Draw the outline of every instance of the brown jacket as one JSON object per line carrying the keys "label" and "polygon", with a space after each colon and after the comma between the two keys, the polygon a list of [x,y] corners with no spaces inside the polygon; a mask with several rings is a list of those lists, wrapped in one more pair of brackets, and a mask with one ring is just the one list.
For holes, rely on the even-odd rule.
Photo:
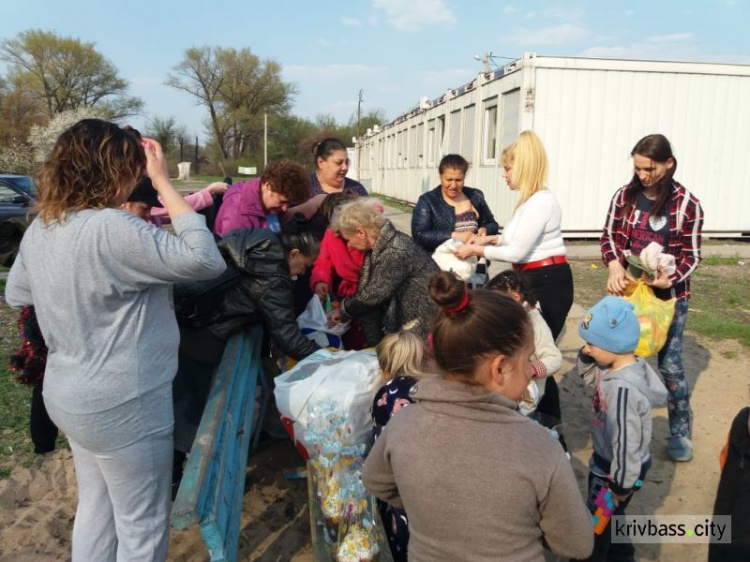
{"label": "brown jacket", "polygon": [[539,562],[543,560],[543,541],[559,556],[585,559],[593,549],[593,526],[569,463],[561,447],[544,428],[519,413],[514,402],[479,388],[437,377],[420,380],[411,390],[417,403],[406,408],[388,424],[372,449],[365,464],[363,477],[366,487],[384,501],[406,509],[410,527],[409,561],[488,561]]}

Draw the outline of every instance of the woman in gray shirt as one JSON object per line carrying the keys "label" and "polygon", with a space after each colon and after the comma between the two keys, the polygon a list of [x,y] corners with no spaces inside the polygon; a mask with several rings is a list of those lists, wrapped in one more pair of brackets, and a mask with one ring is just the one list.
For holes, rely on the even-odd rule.
{"label": "woman in gray shirt", "polygon": [[[195,213],[170,184],[164,155],[158,142],[138,138],[113,123],[88,118],[75,124],[61,135],[38,174],[38,216],[27,230],[7,282],[6,299],[11,306],[34,305],[49,352],[45,376],[44,401],[51,418],[69,436],[79,487],[79,502],[73,530],[73,561],[110,560],[164,560],[167,552],[173,425],[171,386],[176,370],[179,337],[172,304],[173,282],[213,278],[226,268],[202,216]],[[148,224],[120,208],[145,170],[172,218],[176,236]]]}

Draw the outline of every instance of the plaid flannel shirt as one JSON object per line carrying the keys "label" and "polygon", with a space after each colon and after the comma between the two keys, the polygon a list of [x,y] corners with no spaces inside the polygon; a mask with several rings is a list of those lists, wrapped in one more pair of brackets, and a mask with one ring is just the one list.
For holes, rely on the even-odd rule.
{"label": "plaid flannel shirt", "polygon": [[[672,281],[671,295],[678,299],[690,299],[690,276],[701,260],[701,242],[703,218],[703,212],[698,199],[679,183],[673,180],[669,211],[669,233],[666,253],[676,257],[676,272],[669,277]],[[630,236],[634,225],[638,220],[640,212],[634,206],[626,217],[625,208],[625,196],[629,186],[625,185],[616,192],[611,202],[600,243],[603,261],[607,264],[616,259],[627,268],[626,258],[630,253]]]}

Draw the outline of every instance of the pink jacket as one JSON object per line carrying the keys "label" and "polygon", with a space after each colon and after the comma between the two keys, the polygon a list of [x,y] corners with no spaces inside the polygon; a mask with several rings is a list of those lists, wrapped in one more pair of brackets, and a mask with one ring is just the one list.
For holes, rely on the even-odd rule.
{"label": "pink jacket", "polygon": [[[213,198],[207,187],[197,192],[184,197],[184,199],[194,210],[199,211],[213,205]],[[158,227],[172,222],[165,207],[152,207],[150,213],[150,222]]]}
{"label": "pink jacket", "polygon": [[[332,230],[328,229],[321,243],[320,252],[314,264],[310,282],[313,291],[317,283],[322,282],[327,283],[330,293],[339,298],[354,296],[356,294],[364,257],[364,252],[350,247],[344,239],[336,235]],[[334,294],[334,279],[338,284]]]}
{"label": "pink jacket", "polygon": [[267,224],[266,214],[261,200],[260,177],[247,181],[236,183],[229,188],[224,195],[223,202],[217,214],[214,226],[214,233],[223,237],[229,231],[242,228],[265,228]]}

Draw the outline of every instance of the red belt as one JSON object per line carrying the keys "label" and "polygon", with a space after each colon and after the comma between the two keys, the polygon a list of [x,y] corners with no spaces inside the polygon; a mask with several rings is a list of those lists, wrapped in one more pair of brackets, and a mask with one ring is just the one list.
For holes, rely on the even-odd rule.
{"label": "red belt", "polygon": [[553,256],[551,257],[536,261],[524,263],[519,263],[513,264],[513,269],[519,271],[529,270],[551,265],[567,263],[566,256]]}

